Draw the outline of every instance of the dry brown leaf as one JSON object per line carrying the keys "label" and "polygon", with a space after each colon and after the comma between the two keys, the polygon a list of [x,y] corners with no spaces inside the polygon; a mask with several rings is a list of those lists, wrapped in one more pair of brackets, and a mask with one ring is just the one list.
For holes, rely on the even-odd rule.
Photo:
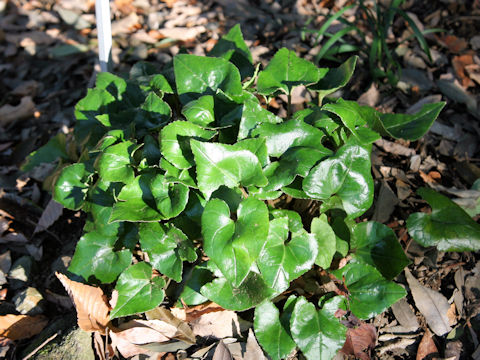
{"label": "dry brown leaf", "polygon": [[467,66],[474,64],[473,55],[471,54],[462,54],[464,55],[454,56],[452,60],[452,65],[456,75],[464,88],[468,88],[476,85],[474,83],[470,78],[466,70]]}
{"label": "dry brown leaf", "polygon": [[34,234],[43,231],[47,229],[62,215],[63,211],[63,206],[57,202],[52,198],[47,205],[42,214],[34,230]]}
{"label": "dry brown leaf", "polygon": [[169,310],[163,307],[158,307],[154,309],[147,312],[146,315],[149,320],[158,320],[167,324],[174,327],[176,330],[174,334],[171,338],[174,338],[192,344],[196,344],[195,335],[192,330],[186,322],[178,318]]}
{"label": "dry brown leaf", "polygon": [[254,333],[250,327],[247,340],[246,350],[244,355],[243,360],[266,360],[266,358],[260,346],[257,341],[255,336]]}
{"label": "dry brown leaf", "polygon": [[186,308],[185,313],[186,311],[186,322],[190,322],[194,320],[202,315],[209,313],[222,311],[226,310],[219,305],[213,302],[208,302],[206,303],[202,304],[191,307]]}
{"label": "dry brown leaf", "polygon": [[405,270],[405,275],[413,297],[416,307],[425,318],[430,328],[436,335],[441,336],[450,331],[451,329],[447,315],[447,313],[450,307],[446,298],[440,293],[434,290],[421,285],[415,277],[411,273],[407,267]]}
{"label": "dry brown leaf", "polygon": [[103,334],[110,322],[109,314],[110,310],[103,291],[99,287],[94,287],[70,280],[65,275],[55,272],[56,275],[64,287],[74,303],[77,312],[78,326],[85,331],[98,331]]}
{"label": "dry brown leaf", "polygon": [[167,28],[159,29],[159,33],[166,38],[169,38],[181,41],[187,41],[195,38],[206,31],[206,28],[201,25],[200,26],[188,27],[183,27]]}
{"label": "dry brown leaf", "polygon": [[26,339],[31,337],[41,332],[48,322],[47,318],[41,315],[35,316],[23,315],[19,315],[7,314],[9,315],[0,316],[0,336],[8,338],[12,340],[17,340]]}
{"label": "dry brown leaf", "polygon": [[177,0],[160,0],[163,2],[167,5],[167,7],[171,8],[175,4]]}
{"label": "dry brown leaf", "polygon": [[439,180],[441,179],[441,175],[439,172],[435,171],[431,171],[427,174],[424,172],[420,170],[419,173],[421,177],[425,183],[436,183],[438,179]]}
{"label": "dry brown leaf", "polygon": [[222,340],[220,340],[219,344],[218,344],[214,353],[213,356],[212,360],[233,360],[233,357],[230,351],[227,346],[226,346]]}
{"label": "dry brown leaf", "polygon": [[377,341],[377,334],[376,329],[373,325],[365,323],[351,314],[348,318],[348,322],[343,322],[348,328],[345,343],[341,350],[342,354],[353,356],[358,359],[365,360],[369,360],[371,351],[374,349]]}
{"label": "dry brown leaf", "polygon": [[224,310],[224,311],[208,313],[204,314],[190,322],[194,334],[203,337],[214,337],[220,339],[228,337],[234,337],[240,334],[240,326],[237,315],[234,311]]}
{"label": "dry brown leaf", "polygon": [[438,353],[438,350],[433,340],[431,332],[427,329],[424,334],[417,350],[416,360],[422,360],[433,354]]}
{"label": "dry brown leaf", "polygon": [[14,122],[33,116],[35,112],[35,104],[30,96],[26,96],[21,99],[19,104],[15,106],[9,104],[5,105],[0,108],[0,126],[4,127]]}
{"label": "dry brown leaf", "polygon": [[450,326],[455,326],[457,322],[456,312],[456,308],[455,303],[451,303],[450,307],[447,312],[447,316],[449,321]]}
{"label": "dry brown leaf", "polygon": [[133,0],[114,0],[114,4],[119,11],[124,15],[127,15],[131,13],[136,11],[136,9],[134,5],[132,4]]}
{"label": "dry brown leaf", "polygon": [[436,36],[438,42],[443,46],[447,48],[450,52],[455,53],[459,53],[466,49],[468,45],[464,38],[460,38],[454,35],[442,35],[440,36]]}

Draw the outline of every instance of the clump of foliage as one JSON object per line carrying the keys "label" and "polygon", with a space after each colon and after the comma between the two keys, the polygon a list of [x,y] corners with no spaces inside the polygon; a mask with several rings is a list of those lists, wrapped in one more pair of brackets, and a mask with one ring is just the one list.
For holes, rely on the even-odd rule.
{"label": "clump of foliage", "polygon": [[[363,0],[358,0],[331,15],[319,29],[304,28],[303,34],[310,33],[315,37],[315,45],[326,39],[319,51],[314,58],[315,63],[319,63],[323,58],[337,61],[336,56],[343,53],[358,53],[368,61],[369,71],[375,82],[387,78],[390,84],[395,85],[398,81],[402,70],[396,54],[396,50],[402,43],[397,41],[389,41],[389,36],[394,22],[398,16],[404,20],[412,30],[414,37],[431,62],[430,50],[424,35],[429,33],[443,31],[439,29],[420,30],[413,20],[401,7],[405,0],[393,0],[387,5],[374,1],[372,8],[367,6]],[[340,30],[329,34],[328,29],[336,19],[346,25]],[[345,39],[346,34],[356,33],[362,45],[357,46]],[[353,22],[343,18],[343,14],[356,7],[356,16]],[[362,30],[358,25],[364,22],[366,31]],[[372,40],[366,40],[369,35]]]}
{"label": "clump of foliage", "polygon": [[[347,83],[355,66],[355,56],[335,69],[318,68],[287,49],[279,50],[265,69],[257,72],[238,25],[220,40],[207,58],[181,53],[160,72],[152,65],[140,63],[132,67],[128,80],[109,73],[99,73],[95,87],[75,106],[76,123],[73,138],[68,141],[60,134],[31,156],[24,169],[59,158],[58,168],[47,182],[52,185],[54,199],[70,210],[83,210],[87,215],[83,236],[79,241],[68,271],[92,283],[112,285],[118,292],[118,300],[110,315],[112,319],[145,312],[165,301],[195,305],[211,300],[225,308],[239,311],[255,308],[254,329],[260,343],[272,359],[284,359],[297,345],[308,359],[329,359],[344,345],[346,329],[336,311],[343,308],[361,319],[368,319],[380,313],[405,295],[405,289],[392,281],[409,262],[391,229],[379,223],[353,221],[371,208],[374,193],[370,156],[372,145],[381,135],[415,140],[423,136],[440,112],[444,103],[426,105],[415,115],[383,114],[355,102],[339,99],[312,106],[281,119],[263,105],[262,98],[286,94],[288,99],[296,86],[305,86],[321,100]],[[334,288],[304,289],[301,295],[292,281],[308,275],[320,283],[333,280]],[[307,200],[319,205],[313,217],[295,211],[292,205]],[[348,255],[350,262],[339,269],[339,260]],[[410,224],[416,229],[422,219],[414,218]]]}

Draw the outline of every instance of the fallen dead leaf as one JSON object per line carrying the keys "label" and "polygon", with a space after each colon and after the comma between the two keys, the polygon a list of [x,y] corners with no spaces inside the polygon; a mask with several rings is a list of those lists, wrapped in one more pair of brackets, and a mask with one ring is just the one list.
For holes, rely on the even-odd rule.
{"label": "fallen dead leaf", "polygon": [[16,245],[23,245],[28,243],[28,239],[21,233],[13,232],[9,232],[4,236],[0,236],[0,244],[5,243],[10,243]]}
{"label": "fallen dead leaf", "polygon": [[217,346],[213,356],[212,360],[233,360],[233,357],[229,350],[222,340],[221,339]]}
{"label": "fallen dead leaf", "polygon": [[449,321],[450,326],[455,326],[457,322],[456,312],[456,308],[455,303],[452,303],[449,308],[447,312],[447,317]]}
{"label": "fallen dead leaf", "polygon": [[166,38],[169,38],[181,41],[187,41],[195,38],[206,31],[206,28],[201,25],[200,26],[188,27],[183,27],[167,28],[159,29],[159,33]]}
{"label": "fallen dead leaf", "polygon": [[447,48],[450,52],[458,54],[467,48],[468,44],[463,38],[460,38],[454,35],[443,35],[439,36],[436,36],[437,41],[443,46]]}
{"label": "fallen dead leaf", "polygon": [[254,333],[250,327],[247,340],[246,351],[244,355],[243,360],[266,360],[266,358],[261,348],[258,343],[254,334]]}
{"label": "fallen dead leaf", "polygon": [[136,12],[132,12],[126,17],[120,20],[112,22],[112,29],[111,27],[112,36],[114,36],[122,34],[128,34],[132,32],[136,29],[140,27],[140,22],[139,24],[140,19]]}
{"label": "fallen dead leaf", "polygon": [[135,12],[136,8],[135,7],[132,3],[134,1],[130,0],[114,0],[114,4],[115,6],[123,15],[127,15],[131,13],[131,12]]}
{"label": "fallen dead leaf", "polygon": [[63,206],[57,202],[52,198],[47,205],[42,214],[34,230],[34,234],[43,231],[47,229],[62,215],[63,211]]}
{"label": "fallen dead leaf", "polygon": [[204,314],[190,322],[190,327],[191,325],[194,334],[203,337],[214,337],[220,339],[228,337],[234,337],[240,334],[240,326],[237,315],[234,311],[224,310],[225,311],[208,313]]}
{"label": "fallen dead leaf", "polygon": [[7,314],[9,315],[0,316],[0,336],[8,338],[12,340],[17,340],[26,339],[31,337],[41,332],[48,322],[48,319],[41,315],[35,316],[23,315],[19,315]]}
{"label": "fallen dead leaf", "polygon": [[342,321],[342,323],[348,327],[345,343],[340,351],[344,354],[363,360],[369,360],[371,352],[375,346],[377,341],[377,335],[376,328],[372,325],[361,321],[352,314],[348,316],[348,321]]}
{"label": "fallen dead leaf", "polygon": [[103,334],[110,322],[109,314],[110,308],[107,303],[103,292],[100,288],[87,285],[70,280],[64,275],[57,272],[55,274],[62,284],[71,298],[75,306],[77,313],[78,326],[85,331],[98,331]]}
{"label": "fallen dead leaf", "polygon": [[163,2],[167,5],[167,7],[171,8],[177,1],[178,0],[160,0]]}
{"label": "fallen dead leaf", "polygon": [[192,344],[196,344],[195,335],[192,330],[186,322],[178,318],[169,310],[163,307],[158,307],[152,310],[151,310],[146,313],[147,319],[152,320],[159,320],[168,324],[176,328],[175,334],[171,337]]}
{"label": "fallen dead leaf", "polygon": [[454,56],[452,60],[452,65],[456,75],[464,88],[468,88],[476,85],[474,83],[470,78],[466,70],[467,66],[474,64],[473,55],[471,54],[462,54],[464,55]]}
{"label": "fallen dead leaf", "polygon": [[30,96],[26,96],[21,99],[19,104],[15,106],[9,104],[5,105],[0,108],[0,126],[6,126],[13,122],[28,118],[34,115],[35,109],[35,104]]}
{"label": "fallen dead leaf", "polygon": [[425,183],[436,183],[438,179],[439,180],[441,179],[441,175],[439,172],[435,171],[431,171],[427,174],[424,172],[420,170],[419,173],[421,177]]}
{"label": "fallen dead leaf", "polygon": [[32,98],[36,96],[38,92],[40,85],[37,81],[33,80],[31,80],[23,82],[14,89],[11,93],[11,95],[22,97],[25,96],[31,96]]}
{"label": "fallen dead leaf", "polygon": [[440,337],[451,330],[447,313],[450,307],[446,298],[440,293],[431,289],[421,285],[415,277],[411,273],[407,267],[405,270],[405,275],[411,291],[416,307],[425,318],[429,326],[434,333]]}
{"label": "fallen dead leaf", "polygon": [[432,354],[438,353],[438,350],[433,340],[431,332],[427,329],[424,334],[420,343],[417,350],[416,360],[422,360],[428,357],[429,359]]}

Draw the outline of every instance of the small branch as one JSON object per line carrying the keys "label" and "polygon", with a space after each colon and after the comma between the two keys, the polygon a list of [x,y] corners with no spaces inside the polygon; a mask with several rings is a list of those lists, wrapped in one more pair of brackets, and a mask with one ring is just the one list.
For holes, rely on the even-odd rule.
{"label": "small branch", "polygon": [[287,106],[287,119],[290,119],[292,111],[291,107],[291,103],[292,97],[290,92],[287,97],[288,101]]}
{"label": "small branch", "polygon": [[248,194],[244,188],[242,187],[240,187],[240,189],[244,198],[248,198],[249,195]]}

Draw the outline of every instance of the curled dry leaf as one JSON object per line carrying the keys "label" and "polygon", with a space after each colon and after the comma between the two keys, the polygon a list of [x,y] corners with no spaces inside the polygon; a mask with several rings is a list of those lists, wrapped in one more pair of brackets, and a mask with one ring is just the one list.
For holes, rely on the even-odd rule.
{"label": "curled dry leaf", "polygon": [[154,320],[156,319],[169,325],[174,327],[176,330],[174,334],[171,338],[178,339],[190,344],[196,344],[195,335],[192,330],[187,323],[182,320],[178,318],[169,310],[163,307],[158,307],[152,310],[151,310],[146,313],[148,320]]}
{"label": "curled dry leaf", "polygon": [[345,343],[340,351],[346,355],[353,356],[358,359],[365,360],[369,360],[371,351],[374,349],[377,341],[377,334],[376,329],[373,325],[365,323],[354,316],[350,315],[347,322],[343,321],[342,323],[348,327]]}
{"label": "curled dry leaf", "polygon": [[100,288],[94,287],[70,280],[64,275],[56,272],[56,275],[64,287],[74,303],[77,313],[78,326],[85,331],[98,331],[103,334],[110,322],[109,316],[110,308],[107,303],[103,292]]}
{"label": "curled dry leaf", "polygon": [[219,343],[217,346],[215,351],[213,355],[213,359],[211,360],[233,360],[233,357],[230,351],[227,346],[226,346],[222,340],[221,339]]}
{"label": "curled dry leaf", "polygon": [[416,360],[422,360],[433,354],[438,353],[438,350],[433,340],[431,332],[427,329],[424,334],[417,350]]}
{"label": "curled dry leaf", "polygon": [[7,314],[9,315],[0,316],[0,336],[8,338],[12,340],[17,340],[26,339],[31,337],[41,332],[48,322],[48,319],[41,315],[35,316],[23,315],[19,315]]}
{"label": "curled dry leaf", "polygon": [[13,122],[27,118],[33,116],[35,112],[35,104],[30,96],[23,97],[18,105],[14,106],[8,104],[1,107],[0,110],[0,126],[4,127],[8,125]]}
{"label": "curled dry leaf", "polygon": [[204,314],[190,322],[194,334],[203,337],[214,337],[220,339],[228,337],[234,337],[241,333],[240,326],[237,315],[234,311],[225,310],[218,312],[213,312]]}

